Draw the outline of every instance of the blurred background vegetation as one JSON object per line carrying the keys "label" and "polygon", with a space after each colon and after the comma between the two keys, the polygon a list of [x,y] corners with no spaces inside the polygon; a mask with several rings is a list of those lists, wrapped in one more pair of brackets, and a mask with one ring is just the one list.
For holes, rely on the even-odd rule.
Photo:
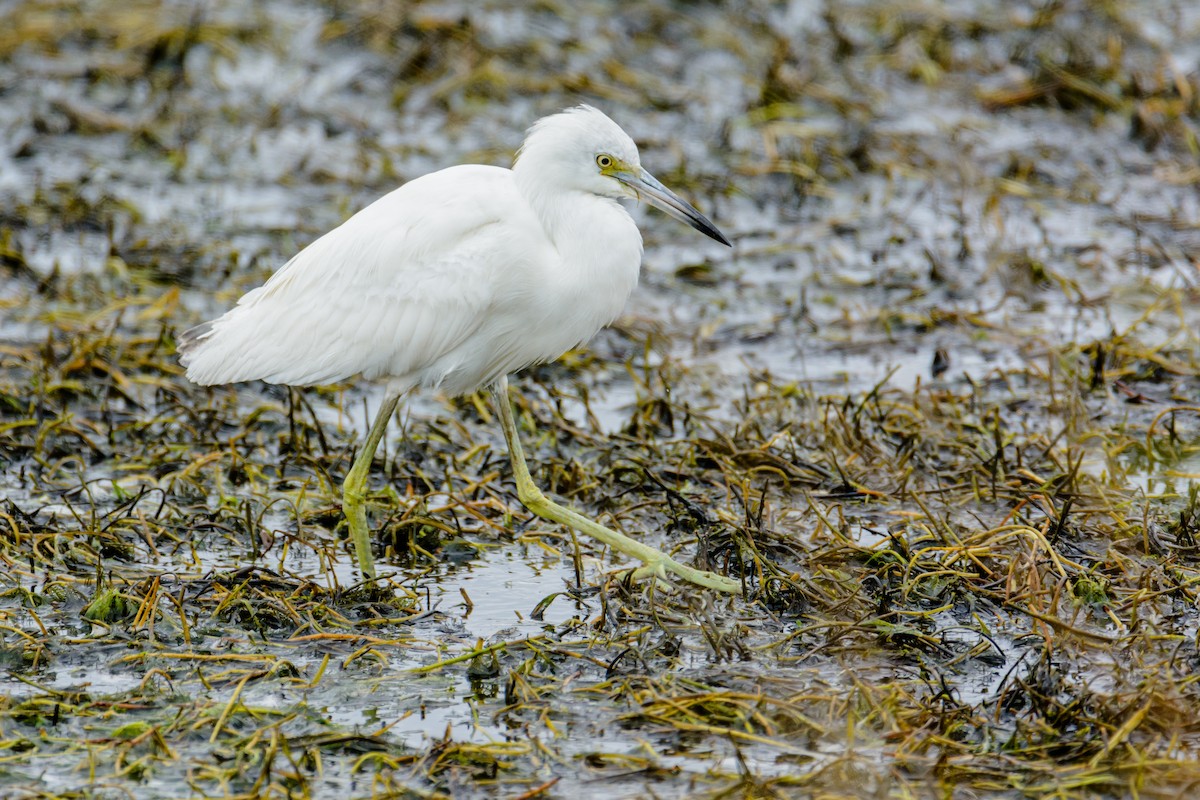
{"label": "blurred background vegetation", "polygon": [[[879,797],[1182,797],[1197,783],[1199,455],[1196,261],[1200,255],[1200,6],[1187,2],[430,2],[44,2],[0,0],[0,663],[0,794],[16,797]],[[480,398],[415,397],[376,465],[375,519],[393,576],[377,591],[357,587],[340,535],[338,488],[377,392],[351,384],[299,392],[256,384],[209,392],[187,384],[174,358],[175,332],[224,309],[314,238],[401,181],[462,161],[508,165],[529,123],[579,101],[602,107],[639,141],[644,165],[706,212],[737,245],[721,250],[656,214],[636,211],[647,241],[643,283],[624,318],[587,348],[520,378],[535,470],[558,494],[631,532],[747,581],[747,600],[655,592],[603,577],[614,566],[561,530],[539,528],[515,503],[498,433]]]}

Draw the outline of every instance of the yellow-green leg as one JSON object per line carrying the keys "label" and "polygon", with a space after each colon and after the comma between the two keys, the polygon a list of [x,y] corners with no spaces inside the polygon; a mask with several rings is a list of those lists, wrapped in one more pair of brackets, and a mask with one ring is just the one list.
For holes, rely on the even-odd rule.
{"label": "yellow-green leg", "polygon": [[599,540],[614,550],[640,560],[644,565],[634,572],[635,577],[652,577],[663,579],[670,572],[692,583],[718,591],[741,594],[741,586],[738,582],[711,572],[698,570],[679,563],[663,552],[606,527],[550,500],[535,485],[530,475],[520,442],[508,395],[507,377],[502,377],[493,386],[495,401],[509,450],[519,499],[532,512],[539,517],[568,526]]}
{"label": "yellow-green leg", "polygon": [[399,401],[399,396],[387,399],[379,410],[367,437],[343,483],[343,508],[360,568],[366,578],[371,579],[376,577],[364,505],[366,486],[375,452]]}

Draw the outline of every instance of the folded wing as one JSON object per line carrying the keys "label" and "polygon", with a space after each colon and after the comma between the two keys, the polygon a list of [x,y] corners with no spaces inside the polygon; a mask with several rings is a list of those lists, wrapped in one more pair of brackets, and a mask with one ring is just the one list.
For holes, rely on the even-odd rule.
{"label": "folded wing", "polygon": [[190,381],[206,385],[255,380],[299,386],[334,382],[362,373],[367,377],[388,376],[410,386],[437,383],[455,364],[454,352],[478,331],[489,307],[499,299],[498,284],[504,282],[504,266],[496,256],[509,250],[508,224],[520,201],[507,169],[465,165],[416,179],[374,203],[308,246],[276,273],[265,285],[246,294],[229,313],[184,332],[178,347]]}

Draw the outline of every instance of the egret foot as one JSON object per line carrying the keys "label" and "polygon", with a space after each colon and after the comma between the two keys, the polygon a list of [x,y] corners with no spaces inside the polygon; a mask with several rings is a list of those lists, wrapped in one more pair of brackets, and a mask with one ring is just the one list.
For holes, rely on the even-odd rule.
{"label": "egret foot", "polygon": [[381,407],[372,425],[367,438],[343,482],[343,508],[360,569],[368,580],[376,577],[364,505],[366,488],[373,457],[389,421],[396,408],[399,396],[387,398]]}
{"label": "egret foot", "polygon": [[640,560],[643,566],[634,570],[634,578],[653,576],[661,580],[670,572],[691,583],[721,592],[741,594],[742,588],[739,582],[712,572],[694,569],[678,562],[664,552],[608,528],[548,499],[533,482],[521,446],[507,391],[507,377],[501,377],[493,386],[497,408],[512,461],[518,496],[523,505],[538,517],[565,525],[599,540],[614,550]]}

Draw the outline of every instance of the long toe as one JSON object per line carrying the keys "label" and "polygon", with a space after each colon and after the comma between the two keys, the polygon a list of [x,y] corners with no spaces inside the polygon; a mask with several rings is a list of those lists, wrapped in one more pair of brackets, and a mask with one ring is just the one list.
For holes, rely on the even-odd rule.
{"label": "long toe", "polygon": [[669,592],[674,592],[676,587],[667,580],[667,571],[665,559],[653,559],[647,561],[640,567],[633,570],[629,573],[632,579],[640,581],[648,578],[653,580],[660,591]]}

